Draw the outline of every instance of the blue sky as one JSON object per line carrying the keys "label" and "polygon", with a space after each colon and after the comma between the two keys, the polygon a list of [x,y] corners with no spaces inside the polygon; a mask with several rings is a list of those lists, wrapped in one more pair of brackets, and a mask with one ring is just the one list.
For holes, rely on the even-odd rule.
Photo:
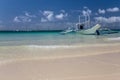
{"label": "blue sky", "polygon": [[[1,31],[3,29],[13,30],[11,29],[26,29],[26,27],[30,28],[31,29],[43,29],[48,28],[52,26],[57,26],[55,27],[59,28],[64,25],[65,27],[65,23],[70,23],[77,22],[78,20],[77,18],[79,14],[82,15],[86,15],[84,14],[88,13],[90,14],[93,21],[99,21],[103,22],[108,23],[120,22],[120,0],[83,0],[0,0],[0,27]],[[57,23],[59,23],[59,27],[58,25]]]}

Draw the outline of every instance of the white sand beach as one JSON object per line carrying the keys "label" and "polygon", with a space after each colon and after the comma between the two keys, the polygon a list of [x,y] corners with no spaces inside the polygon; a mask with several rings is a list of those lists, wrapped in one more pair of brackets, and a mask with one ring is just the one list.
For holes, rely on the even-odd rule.
{"label": "white sand beach", "polygon": [[0,50],[0,74],[0,80],[120,80],[120,44],[118,43],[114,43],[116,44],[103,44],[85,45],[81,47],[63,48],[51,48],[53,49],[47,48],[45,49],[37,47],[20,47],[22,46],[16,47],[1,47]]}

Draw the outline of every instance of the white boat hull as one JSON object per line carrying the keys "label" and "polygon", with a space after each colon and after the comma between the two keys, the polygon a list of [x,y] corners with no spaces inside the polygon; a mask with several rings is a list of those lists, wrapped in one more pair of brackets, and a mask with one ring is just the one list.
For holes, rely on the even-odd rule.
{"label": "white boat hull", "polygon": [[89,35],[92,34],[96,34],[96,31],[102,26],[98,24],[89,29],[85,30],[81,30],[77,31],[78,33],[83,34]]}

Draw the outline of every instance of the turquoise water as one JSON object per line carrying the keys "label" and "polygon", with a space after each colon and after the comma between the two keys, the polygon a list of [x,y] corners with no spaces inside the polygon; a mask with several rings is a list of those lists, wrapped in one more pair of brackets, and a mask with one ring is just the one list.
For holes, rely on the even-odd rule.
{"label": "turquoise water", "polygon": [[78,33],[73,33],[75,32],[63,35],[59,33],[61,32],[0,32],[0,46],[13,46],[28,45],[73,45],[80,44],[78,45],[83,44],[89,44],[104,43],[111,43],[111,42],[115,43],[116,42],[120,42],[120,31],[117,32],[119,33],[109,34],[103,34],[98,36],[96,35],[82,35]]}

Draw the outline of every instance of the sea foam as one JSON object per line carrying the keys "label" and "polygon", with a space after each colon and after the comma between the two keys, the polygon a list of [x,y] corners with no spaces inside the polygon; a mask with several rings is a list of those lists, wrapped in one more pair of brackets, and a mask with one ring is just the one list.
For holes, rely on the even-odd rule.
{"label": "sea foam", "polygon": [[81,46],[73,45],[75,46],[71,45],[72,46],[68,45],[41,45],[43,46],[39,45],[28,45],[30,46],[26,46],[30,48],[35,48],[48,49],[53,49],[66,48],[76,48]]}
{"label": "sea foam", "polygon": [[120,37],[115,37],[117,38],[107,38],[107,40],[114,41],[120,41]]}

